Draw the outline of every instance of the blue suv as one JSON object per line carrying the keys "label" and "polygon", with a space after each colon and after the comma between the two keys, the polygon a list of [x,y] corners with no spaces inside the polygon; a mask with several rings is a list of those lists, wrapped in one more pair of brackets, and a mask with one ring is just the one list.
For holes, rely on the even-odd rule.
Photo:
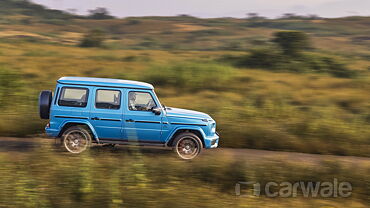
{"label": "blue suv", "polygon": [[53,97],[52,91],[41,91],[39,99],[40,118],[50,120],[45,129],[48,136],[60,138],[65,149],[72,153],[80,153],[88,149],[92,143],[113,145],[120,144],[171,147],[181,159],[193,159],[200,153],[203,148],[214,148],[218,146],[219,138],[216,128],[216,123],[209,115],[200,112],[163,106],[158,99],[151,84],[141,82],[115,79],[76,77],[63,77],[58,80]]}

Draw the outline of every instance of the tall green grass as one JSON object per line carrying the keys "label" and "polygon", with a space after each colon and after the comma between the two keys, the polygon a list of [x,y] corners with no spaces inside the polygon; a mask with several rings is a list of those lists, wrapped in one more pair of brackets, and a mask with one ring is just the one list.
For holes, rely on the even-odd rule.
{"label": "tall green grass", "polygon": [[[338,201],[344,200],[344,204],[336,206],[345,206],[349,203],[357,203],[361,208],[369,199],[369,181],[368,177],[369,167],[365,164],[353,164],[353,166],[336,161],[317,161],[317,163],[300,164],[277,158],[269,161],[254,161],[231,157],[224,155],[205,155],[191,162],[174,159],[172,155],[166,152],[146,151],[142,152],[138,149],[122,149],[94,148],[84,155],[75,156],[59,152],[47,144],[37,144],[37,150],[29,149],[22,153],[8,154],[0,153],[0,196],[1,206],[8,207],[166,207],[187,207],[191,206],[202,207],[243,207],[252,205],[256,207],[270,207],[273,203],[274,207],[299,206],[300,202],[304,203],[307,208],[325,204],[334,204]],[[353,189],[352,198],[340,199],[316,199],[304,198],[299,192],[297,198],[274,199],[265,199],[264,194],[259,198],[235,197],[235,183],[242,181],[256,181],[262,184],[271,181],[278,182],[315,181],[332,181],[334,178],[352,183]]]}
{"label": "tall green grass", "polygon": [[228,83],[232,78],[236,70],[231,67],[223,65],[219,65],[214,63],[202,63],[182,62],[168,65],[154,66],[150,68],[145,76],[144,80],[148,82],[152,83],[157,86],[164,86],[177,87],[181,90],[204,90],[208,89],[213,90],[226,90]]}

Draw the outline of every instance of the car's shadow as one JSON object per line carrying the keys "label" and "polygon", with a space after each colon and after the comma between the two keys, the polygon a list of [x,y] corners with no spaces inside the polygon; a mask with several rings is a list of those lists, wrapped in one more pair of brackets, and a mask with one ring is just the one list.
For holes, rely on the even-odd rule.
{"label": "car's shadow", "polygon": [[91,146],[89,151],[91,155],[92,154],[97,155],[109,153],[112,154],[122,154],[133,155],[139,153],[147,155],[145,156],[164,155],[168,155],[173,153],[174,152],[170,150],[172,149],[164,148],[154,148],[139,146],[118,145],[113,146],[105,145],[94,145],[92,146]]}
{"label": "car's shadow", "polygon": [[33,141],[29,139],[21,138],[22,139],[10,138],[1,138],[0,141],[0,152],[28,152],[32,151],[39,146],[41,145]]}

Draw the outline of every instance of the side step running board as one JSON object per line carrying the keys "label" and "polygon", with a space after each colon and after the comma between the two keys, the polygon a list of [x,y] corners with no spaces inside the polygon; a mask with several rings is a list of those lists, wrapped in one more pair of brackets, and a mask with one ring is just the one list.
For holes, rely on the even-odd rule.
{"label": "side step running board", "polygon": [[144,142],[140,142],[128,141],[110,140],[106,140],[100,139],[99,142],[101,144],[107,144],[105,143],[113,144],[126,145],[143,146],[152,146],[165,147],[165,143],[158,143]]}

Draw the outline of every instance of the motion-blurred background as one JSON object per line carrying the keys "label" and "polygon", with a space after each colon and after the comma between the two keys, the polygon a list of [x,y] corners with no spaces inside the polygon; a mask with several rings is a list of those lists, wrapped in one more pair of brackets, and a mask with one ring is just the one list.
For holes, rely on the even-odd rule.
{"label": "motion-blurred background", "polygon": [[[370,17],[353,15],[370,15],[365,1],[363,11],[336,14],[334,5],[327,16],[344,15],[349,17],[325,18],[325,9],[319,14],[304,14],[286,13],[274,18],[267,13],[261,14],[254,12],[253,8],[245,8],[245,17],[232,18],[226,17],[201,18],[186,14],[174,16],[116,17],[106,8],[92,0],[87,12],[71,9],[62,11],[53,9],[25,0],[0,0],[0,137],[36,137],[41,134],[46,123],[38,118],[37,99],[40,90],[54,89],[56,80],[63,76],[83,76],[116,78],[143,81],[153,84],[162,103],[169,106],[198,110],[209,114],[216,120],[221,138],[221,148],[246,148],[320,154],[320,156],[264,152],[246,153],[239,149],[230,149],[206,154],[200,159],[191,163],[180,162],[163,153],[142,152],[138,150],[95,150],[89,155],[78,157],[52,151],[49,146],[41,144],[31,150],[10,152],[4,149],[0,155],[0,198],[4,207],[76,207],[175,206],[191,206],[212,207],[217,205],[246,207],[265,206],[346,206],[367,207],[369,199],[370,149]],[[330,180],[335,177],[350,182],[355,186],[351,199],[301,199],[235,198],[233,191],[236,181],[307,181]],[[59,0],[55,5],[64,9],[70,5]],[[106,1],[111,5],[124,6],[122,1]],[[341,1],[340,5],[344,5],[352,1]]]}

